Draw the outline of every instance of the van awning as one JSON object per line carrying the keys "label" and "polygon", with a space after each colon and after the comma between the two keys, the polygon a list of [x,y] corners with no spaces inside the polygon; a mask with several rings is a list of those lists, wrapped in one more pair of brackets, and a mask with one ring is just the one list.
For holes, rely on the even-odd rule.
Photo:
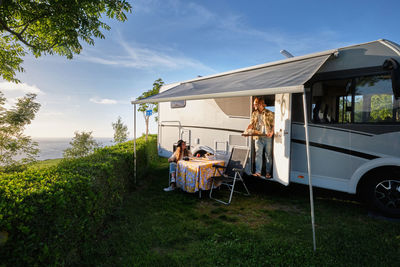
{"label": "van awning", "polygon": [[201,78],[181,83],[176,86],[158,94],[150,97],[132,102],[132,104],[161,102],[204,99],[227,97],[265,95],[279,93],[292,93],[303,92],[304,85],[320,68],[336,50],[331,50],[319,54],[315,54],[311,57],[309,56],[297,57],[275,62],[271,64],[265,64],[252,67]]}

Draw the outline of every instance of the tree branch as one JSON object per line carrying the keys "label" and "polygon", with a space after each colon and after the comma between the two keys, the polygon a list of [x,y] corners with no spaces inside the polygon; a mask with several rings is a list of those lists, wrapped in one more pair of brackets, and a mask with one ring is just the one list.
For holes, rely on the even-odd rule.
{"label": "tree branch", "polygon": [[18,38],[21,42],[30,47],[36,49],[38,49],[38,47],[31,44],[24,39],[21,34],[14,31],[8,27],[4,21],[0,18],[0,24],[3,28],[4,29],[12,34]]}
{"label": "tree branch", "polygon": [[22,31],[18,33],[20,34],[18,35],[22,35],[28,27],[29,25],[30,24],[26,24],[26,25]]}
{"label": "tree branch", "polygon": [[17,37],[21,42],[30,47],[34,49],[39,49],[43,51],[46,51],[54,48],[55,47],[64,44],[56,43],[55,43],[46,47],[43,47],[41,48],[37,46],[31,44],[23,38],[22,34],[24,33],[29,26],[31,22],[33,22],[38,19],[42,17],[45,17],[45,15],[38,17],[30,22],[23,24],[25,25],[24,29],[20,32],[19,33],[15,31],[14,31],[9,27],[6,24],[1,18],[0,20],[0,24],[3,28],[4,29]]}

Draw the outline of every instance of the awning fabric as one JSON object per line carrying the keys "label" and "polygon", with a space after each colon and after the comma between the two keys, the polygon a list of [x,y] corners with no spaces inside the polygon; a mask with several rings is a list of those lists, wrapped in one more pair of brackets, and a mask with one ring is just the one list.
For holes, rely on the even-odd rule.
{"label": "awning fabric", "polygon": [[305,84],[318,70],[332,54],[332,53],[306,58],[301,58],[297,60],[295,58],[278,62],[274,64],[263,65],[218,75],[198,79],[191,81],[185,82],[158,94],[138,101],[132,101],[132,104],[162,102],[185,100],[206,99],[224,97],[247,96],[265,95],[279,93],[291,93],[302,92]]}

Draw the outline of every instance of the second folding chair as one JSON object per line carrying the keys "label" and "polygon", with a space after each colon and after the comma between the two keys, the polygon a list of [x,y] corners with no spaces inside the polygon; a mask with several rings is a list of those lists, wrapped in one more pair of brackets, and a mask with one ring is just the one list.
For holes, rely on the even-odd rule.
{"label": "second folding chair", "polygon": [[[244,182],[243,177],[244,170],[246,166],[247,160],[249,153],[249,149],[245,148],[233,147],[230,158],[228,162],[227,166],[213,165],[217,170],[217,176],[212,176],[212,184],[210,192],[210,198],[224,204],[229,205],[231,202],[234,192],[242,193],[248,196],[250,194]],[[220,184],[220,186],[226,186],[230,189],[230,194],[228,202],[222,201],[224,200],[217,199],[212,196],[214,188],[216,184]],[[241,182],[246,192],[235,191],[235,186],[237,182]]]}

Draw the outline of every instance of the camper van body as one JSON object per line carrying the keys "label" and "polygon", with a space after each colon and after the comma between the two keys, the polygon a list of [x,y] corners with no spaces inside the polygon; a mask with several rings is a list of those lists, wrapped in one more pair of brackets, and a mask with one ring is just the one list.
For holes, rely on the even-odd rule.
{"label": "camper van body", "polygon": [[[385,39],[337,49],[335,55],[324,63],[315,74],[305,85],[309,131],[310,159],[313,186],[355,194],[366,187],[381,187],[388,192],[395,201],[399,201],[400,189],[400,100],[393,96],[390,72],[382,68],[383,62],[391,57],[400,63],[400,46]],[[173,151],[173,144],[179,139],[184,139],[191,148],[193,153],[215,152],[219,155],[227,155],[233,146],[246,146],[252,149],[251,154],[254,158],[254,145],[250,137],[244,137],[240,135],[248,126],[252,110],[253,96],[239,96],[231,98],[214,98],[198,100],[184,100],[173,102],[164,102],[159,104],[158,136],[158,150],[160,156],[169,157]],[[274,99],[275,122],[274,153],[274,176],[272,180],[286,184],[293,183],[308,184],[305,132],[302,93],[283,93],[265,97]],[[275,171],[283,171],[279,165],[285,165],[288,174],[286,178]],[[164,85],[160,92],[167,91],[180,83]],[[388,203],[398,208],[388,208],[392,211],[399,209],[400,203]],[[249,174],[253,171],[252,160],[246,170]]]}

